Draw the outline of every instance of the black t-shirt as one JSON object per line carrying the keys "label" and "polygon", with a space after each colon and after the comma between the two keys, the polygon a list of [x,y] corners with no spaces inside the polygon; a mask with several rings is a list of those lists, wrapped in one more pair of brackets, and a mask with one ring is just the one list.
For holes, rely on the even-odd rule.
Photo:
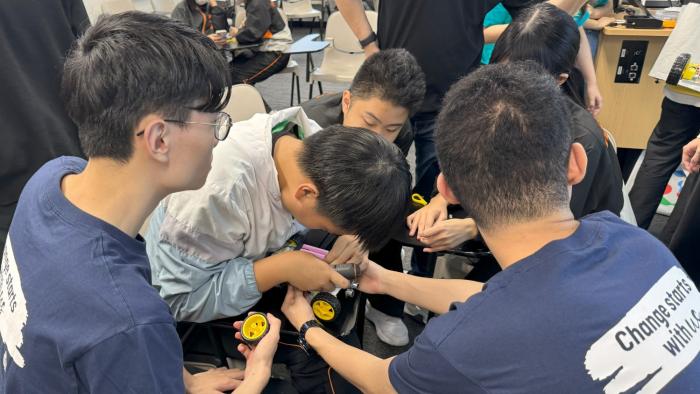
{"label": "black t-shirt", "polygon": [[570,207],[572,212],[577,219],[592,213],[608,210],[619,216],[624,204],[622,188],[623,182],[621,171],[615,150],[605,139],[605,134],[591,114],[585,109],[567,97],[567,104],[571,119],[574,141],[582,144],[586,151],[587,159],[586,175],[581,182],[573,186]]}
{"label": "black t-shirt", "polygon": [[397,48],[405,48],[414,55],[426,75],[427,89],[426,96],[421,108],[421,112],[438,112],[442,98],[453,83],[473,70],[479,65],[483,42],[483,22],[485,14],[501,1],[514,17],[522,8],[539,1],[537,0],[400,0],[382,0],[379,5],[378,36],[380,49]]}
{"label": "black t-shirt", "polygon": [[63,103],[59,96],[59,89],[64,60],[73,42],[90,25],[82,0],[33,1],[15,0],[5,0],[0,3],[0,121],[0,157],[2,161],[0,168],[0,207],[16,202],[25,183],[43,164],[52,159],[63,155],[82,156],[78,138],[77,128],[66,113]]}

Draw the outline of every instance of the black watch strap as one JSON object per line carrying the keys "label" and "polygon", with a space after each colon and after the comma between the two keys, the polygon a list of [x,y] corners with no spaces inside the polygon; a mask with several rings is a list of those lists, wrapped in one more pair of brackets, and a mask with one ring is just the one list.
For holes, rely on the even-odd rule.
{"label": "black watch strap", "polygon": [[313,327],[323,328],[317,320],[309,320],[302,325],[299,331],[298,343],[307,354],[308,355],[313,353],[315,351],[308,344],[305,337],[308,330]]}
{"label": "black watch strap", "polygon": [[367,46],[376,41],[377,41],[377,37],[374,31],[370,31],[372,32],[365,38],[359,41],[360,44],[363,49]]}

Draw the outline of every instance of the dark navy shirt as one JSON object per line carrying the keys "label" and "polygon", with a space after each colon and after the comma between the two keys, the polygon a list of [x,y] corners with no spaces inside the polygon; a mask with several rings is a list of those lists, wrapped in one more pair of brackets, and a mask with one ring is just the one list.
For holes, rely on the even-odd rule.
{"label": "dark navy shirt", "polygon": [[168,307],[150,284],[150,270],[144,243],[130,237],[115,227],[80,210],[65,198],[60,188],[61,179],[67,174],[81,172],[87,163],[79,158],[64,157],[47,162],[29,181],[21,195],[9,233],[0,269],[0,394],[45,392],[68,393],[184,393],[181,346]]}
{"label": "dark navy shirt", "polygon": [[430,321],[411,349],[395,358],[390,365],[390,381],[399,393],[639,393],[700,393],[700,293],[665,246],[645,231],[626,224],[608,211],[586,216],[571,237],[549,243],[540,250],[499,273],[486,283],[485,289],[463,303],[455,304],[452,311]]}

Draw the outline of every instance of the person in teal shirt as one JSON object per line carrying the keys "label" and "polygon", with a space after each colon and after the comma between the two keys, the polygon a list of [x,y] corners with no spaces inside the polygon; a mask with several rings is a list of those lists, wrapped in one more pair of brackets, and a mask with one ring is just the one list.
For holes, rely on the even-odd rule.
{"label": "person in teal shirt", "polygon": [[[481,64],[489,64],[492,52],[497,38],[507,25],[512,22],[512,17],[502,4],[499,3],[487,13],[484,19],[484,32],[486,41],[491,43],[485,43],[482,51]],[[495,39],[491,40],[487,39],[487,34],[494,34]],[[506,25],[502,27],[499,25]]]}
{"label": "person in teal shirt", "polygon": [[602,29],[607,26],[615,22],[613,3],[607,0],[590,0],[587,8],[590,12],[590,19],[586,21],[583,26],[585,30],[591,49],[592,56],[595,57],[597,51],[599,36]]}

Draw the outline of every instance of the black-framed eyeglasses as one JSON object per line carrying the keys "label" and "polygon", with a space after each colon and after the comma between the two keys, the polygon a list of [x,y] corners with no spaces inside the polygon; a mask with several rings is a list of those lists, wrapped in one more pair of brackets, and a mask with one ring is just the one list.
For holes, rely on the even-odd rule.
{"label": "black-framed eyeglasses", "polygon": [[[164,121],[173,123],[186,124],[194,124],[203,125],[214,126],[214,135],[217,140],[222,141],[226,139],[230,131],[232,124],[232,120],[229,114],[222,112],[218,112],[217,116],[216,123],[201,122],[183,121],[171,119],[164,119]],[[145,130],[144,130],[137,133],[136,136],[140,136],[144,134]]]}

